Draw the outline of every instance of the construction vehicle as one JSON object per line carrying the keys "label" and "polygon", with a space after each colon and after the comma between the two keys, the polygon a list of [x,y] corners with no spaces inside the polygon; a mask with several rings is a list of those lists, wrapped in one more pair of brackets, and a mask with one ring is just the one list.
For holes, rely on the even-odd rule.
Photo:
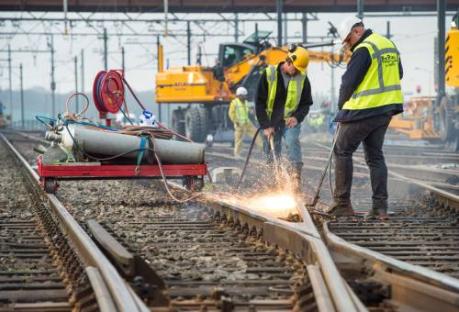
{"label": "construction vehicle", "polygon": [[[243,86],[249,91],[248,100],[253,101],[256,88],[260,75],[268,65],[275,65],[286,59],[289,50],[288,46],[278,47],[272,46],[268,40],[271,32],[257,31],[241,43],[228,43],[220,44],[216,64],[212,67],[197,65],[177,67],[172,67],[166,70],[163,69],[163,59],[162,46],[158,44],[158,72],[156,76],[156,101],[159,105],[170,104],[185,104],[185,107],[180,107],[172,111],[171,126],[178,132],[198,142],[204,142],[210,135],[216,141],[231,141],[233,136],[233,128],[227,114],[229,102],[235,97],[235,91],[239,86]],[[299,45],[308,49],[310,62],[327,62],[335,65],[341,63],[345,57],[335,53],[309,50],[313,47],[330,46],[333,42],[315,44]]]}
{"label": "construction vehicle", "polygon": [[445,44],[445,82],[448,89],[446,95],[440,98],[432,97],[412,97],[404,105],[404,113],[393,117],[389,127],[408,136],[411,139],[419,139],[426,140],[433,143],[443,143],[452,150],[458,152],[459,150],[459,27],[459,16],[456,14],[453,18],[450,30],[448,32]]}

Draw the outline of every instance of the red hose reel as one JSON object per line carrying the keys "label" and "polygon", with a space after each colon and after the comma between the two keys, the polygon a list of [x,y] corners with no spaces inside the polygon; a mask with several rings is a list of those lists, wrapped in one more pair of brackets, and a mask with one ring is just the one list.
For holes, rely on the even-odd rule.
{"label": "red hose reel", "polygon": [[101,118],[105,118],[107,113],[112,113],[114,114],[118,112],[123,104],[125,99],[125,92],[123,78],[123,72],[120,70],[110,70],[108,71],[100,71],[96,76],[93,85],[93,99],[96,107],[100,113]]}

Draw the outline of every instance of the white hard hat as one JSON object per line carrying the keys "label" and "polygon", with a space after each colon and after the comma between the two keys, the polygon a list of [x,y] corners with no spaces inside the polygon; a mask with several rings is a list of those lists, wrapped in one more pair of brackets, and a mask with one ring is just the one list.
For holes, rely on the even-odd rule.
{"label": "white hard hat", "polygon": [[342,22],[338,30],[338,34],[339,34],[341,40],[344,41],[351,31],[354,25],[360,23],[362,23],[362,20],[354,16],[353,17],[349,17],[342,21]]}
{"label": "white hard hat", "polygon": [[238,87],[236,91],[236,96],[247,96],[248,92],[246,88],[244,87]]}

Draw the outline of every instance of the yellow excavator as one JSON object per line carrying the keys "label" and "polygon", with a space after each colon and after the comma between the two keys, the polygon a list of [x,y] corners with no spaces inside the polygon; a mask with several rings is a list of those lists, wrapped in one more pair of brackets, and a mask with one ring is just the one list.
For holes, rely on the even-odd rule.
{"label": "yellow excavator", "polygon": [[391,120],[390,128],[406,135],[411,139],[417,139],[426,140],[435,143],[443,143],[452,150],[458,152],[459,150],[459,28],[459,16],[456,14],[453,18],[450,30],[448,32],[445,44],[445,83],[448,88],[447,95],[439,99],[433,97],[421,96],[411,97],[404,105],[404,113],[396,116]]}
{"label": "yellow excavator", "polygon": [[[156,101],[159,105],[172,104],[184,104],[184,107],[172,110],[171,123],[175,130],[197,142],[204,142],[211,134],[214,141],[231,141],[233,134],[232,126],[227,113],[229,103],[235,96],[235,90],[240,86],[244,86],[249,92],[248,97],[249,101],[253,101],[257,83],[261,74],[266,66],[276,64],[285,59],[289,50],[288,46],[278,47],[272,46],[268,41],[271,32],[257,31],[241,43],[228,43],[220,44],[216,64],[212,67],[198,65],[175,67],[164,70],[162,45],[158,45],[158,72],[156,76]],[[339,54],[310,50],[314,47],[332,46],[333,42],[315,44],[301,45],[308,50],[310,62],[326,62],[334,66],[349,59],[349,54]]]}

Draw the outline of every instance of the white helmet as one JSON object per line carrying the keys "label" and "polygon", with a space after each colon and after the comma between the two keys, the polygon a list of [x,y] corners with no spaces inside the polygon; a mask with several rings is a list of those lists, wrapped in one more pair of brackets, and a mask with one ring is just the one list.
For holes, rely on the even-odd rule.
{"label": "white helmet", "polygon": [[341,41],[344,41],[347,37],[355,24],[362,23],[362,20],[354,16],[353,17],[349,17],[342,21],[338,30],[338,33],[340,37]]}
{"label": "white helmet", "polygon": [[236,96],[247,96],[248,92],[246,88],[244,87],[238,87],[236,91]]}

